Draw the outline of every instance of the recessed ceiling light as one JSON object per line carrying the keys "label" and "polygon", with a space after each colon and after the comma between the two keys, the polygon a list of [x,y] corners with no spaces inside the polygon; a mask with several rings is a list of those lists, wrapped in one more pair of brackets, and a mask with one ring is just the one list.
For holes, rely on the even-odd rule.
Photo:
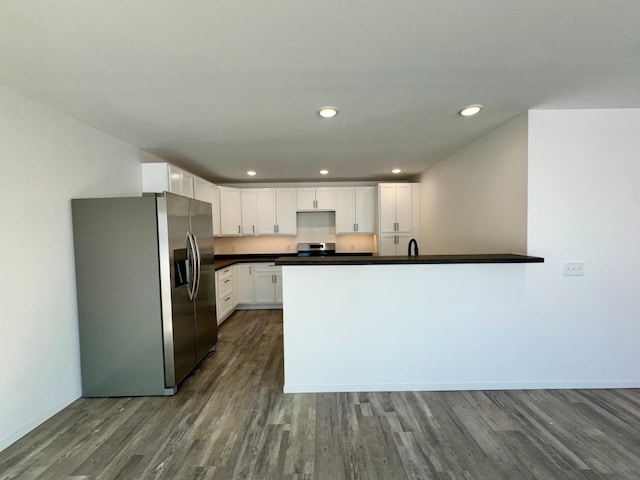
{"label": "recessed ceiling light", "polygon": [[483,107],[484,106],[477,104],[473,104],[475,105],[470,105],[466,107],[459,111],[459,115],[466,117],[472,116],[475,115],[480,112]]}
{"label": "recessed ceiling light", "polygon": [[335,117],[338,113],[338,111],[335,107],[331,106],[325,106],[321,108],[320,108],[318,112],[318,115],[324,118],[331,118]]}
{"label": "recessed ceiling light", "polygon": [[245,173],[248,173],[246,174],[250,176],[254,176],[258,173],[256,171],[250,170]]}
{"label": "recessed ceiling light", "polygon": [[403,171],[399,168],[395,168],[391,170],[391,173],[396,174],[398,174],[402,172]]}
{"label": "recessed ceiling light", "polygon": [[322,175],[326,175],[330,172],[329,171],[325,169],[323,169],[318,172]]}

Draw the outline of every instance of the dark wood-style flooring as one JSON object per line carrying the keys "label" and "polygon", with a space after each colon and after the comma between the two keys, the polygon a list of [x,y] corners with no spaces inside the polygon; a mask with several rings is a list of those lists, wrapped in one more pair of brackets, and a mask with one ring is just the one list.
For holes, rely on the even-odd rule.
{"label": "dark wood-style flooring", "polygon": [[221,327],[219,349],[183,384],[175,397],[80,399],[0,454],[0,479],[42,480],[91,479],[340,480],[344,479],[395,480],[409,479],[460,480],[543,479],[640,480],[640,390],[588,390],[283,394],[282,311],[238,311]]}

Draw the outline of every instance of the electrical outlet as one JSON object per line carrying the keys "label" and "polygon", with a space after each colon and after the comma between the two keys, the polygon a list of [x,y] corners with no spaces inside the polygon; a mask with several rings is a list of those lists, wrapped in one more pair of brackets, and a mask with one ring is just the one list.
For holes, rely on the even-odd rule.
{"label": "electrical outlet", "polygon": [[568,262],[563,264],[563,276],[584,276],[584,264],[581,262]]}
{"label": "electrical outlet", "polygon": [[235,253],[236,251],[236,246],[234,245],[232,245],[231,248],[232,253]]}

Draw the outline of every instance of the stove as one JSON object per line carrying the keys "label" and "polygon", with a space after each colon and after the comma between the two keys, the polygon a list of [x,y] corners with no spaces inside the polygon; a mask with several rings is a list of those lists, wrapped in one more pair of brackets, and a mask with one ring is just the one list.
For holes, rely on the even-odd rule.
{"label": "stove", "polygon": [[321,256],[336,255],[336,250],[335,243],[312,242],[310,243],[298,243],[298,247],[297,252],[298,256]]}

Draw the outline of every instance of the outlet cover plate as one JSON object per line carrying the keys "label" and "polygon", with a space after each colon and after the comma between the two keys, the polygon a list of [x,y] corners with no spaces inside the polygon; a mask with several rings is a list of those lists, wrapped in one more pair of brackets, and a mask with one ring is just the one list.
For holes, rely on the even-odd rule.
{"label": "outlet cover plate", "polygon": [[565,262],[563,265],[563,276],[584,276],[584,262]]}

